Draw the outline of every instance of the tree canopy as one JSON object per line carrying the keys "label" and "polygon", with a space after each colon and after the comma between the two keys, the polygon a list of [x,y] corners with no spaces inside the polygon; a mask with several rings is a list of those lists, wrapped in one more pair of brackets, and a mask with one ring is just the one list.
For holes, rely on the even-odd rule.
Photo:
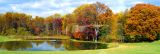
{"label": "tree canopy", "polygon": [[58,13],[56,13],[47,17],[41,17],[39,16],[33,17],[30,15],[24,13],[12,12],[8,12],[1,14],[0,15],[0,35],[16,35],[27,36],[31,35],[42,36],[46,35],[50,36],[55,35],[67,35],[72,37],[72,38],[76,37],[75,38],[84,40],[88,39],[87,40],[95,39],[95,37],[96,37],[101,40],[108,40],[113,39],[115,40],[120,37],[121,39],[128,40],[139,40],[137,41],[144,40],[148,40],[150,41],[160,39],[160,7],[158,6],[153,5],[149,4],[137,4],[128,10],[128,8],[126,11],[117,13],[113,13],[111,9],[106,5],[102,3],[98,2],[90,4],[85,4],[81,5],[78,7],[71,13],[63,15]]}
{"label": "tree canopy", "polygon": [[130,35],[140,35],[144,36],[149,39],[152,40],[156,39],[157,33],[159,33],[160,31],[160,16],[159,18],[160,14],[160,8],[157,6],[156,6],[149,4],[138,4],[136,5],[130,9],[127,20],[125,27],[125,32]]}

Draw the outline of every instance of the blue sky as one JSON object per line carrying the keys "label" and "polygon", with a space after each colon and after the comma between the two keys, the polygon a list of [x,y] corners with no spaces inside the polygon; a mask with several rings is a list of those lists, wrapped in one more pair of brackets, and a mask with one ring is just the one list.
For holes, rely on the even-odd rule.
{"label": "blue sky", "polygon": [[124,11],[124,10],[129,8],[133,6],[138,3],[147,3],[152,4],[158,6],[160,6],[160,0],[0,0],[0,13],[11,12],[19,12],[29,14],[34,16],[38,16],[45,17],[52,15],[55,13],[65,14],[70,13],[72,13],[76,7],[77,7],[83,4],[91,4],[96,2],[100,2],[105,4],[105,5],[109,6],[109,8],[113,10],[114,13],[121,12],[119,11]]}

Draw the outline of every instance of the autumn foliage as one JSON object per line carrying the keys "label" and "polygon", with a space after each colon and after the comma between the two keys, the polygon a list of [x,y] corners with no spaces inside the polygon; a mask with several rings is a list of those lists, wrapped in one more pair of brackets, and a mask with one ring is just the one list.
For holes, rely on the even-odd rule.
{"label": "autumn foliage", "polygon": [[32,36],[30,35],[41,36],[46,36],[63,35],[67,35],[75,39],[86,40],[96,40],[94,39],[101,40],[105,40],[103,41],[110,40],[115,40],[120,39],[125,41],[126,40],[130,40],[134,42],[135,40],[138,41],[151,41],[160,39],[160,7],[158,6],[153,5],[149,4],[137,4],[133,7],[132,8],[125,11],[124,12],[114,13],[112,11],[109,7],[102,3],[98,2],[90,4],[85,4],[81,5],[78,7],[71,13],[63,15],[56,13],[47,17],[41,17],[39,16],[33,17],[30,15],[23,13],[12,12],[8,12],[1,14],[0,15],[0,35],[7,35],[5,36],[11,35]]}
{"label": "autumn foliage", "polygon": [[[89,39],[87,40],[92,40],[96,38],[99,38],[97,37],[96,36],[95,31],[96,33],[95,29],[100,28],[95,26],[99,25],[98,26],[104,25],[105,27],[106,25],[110,26],[111,25],[110,21],[111,23],[112,15],[113,15],[112,10],[109,10],[111,9],[104,4],[97,2],[96,3],[90,4],[86,4],[82,5],[75,9],[76,10],[72,13],[74,13],[76,17],[76,22],[78,26],[83,27],[85,28],[83,29],[79,29],[84,31],[81,31],[75,32],[74,38],[75,37],[79,37],[79,39],[83,39],[85,40]],[[91,26],[91,27],[89,26],[90,24]],[[108,33],[103,33],[106,34]]]}
{"label": "autumn foliage", "polygon": [[140,36],[144,36],[149,39],[151,40],[155,40],[157,35],[160,31],[160,8],[157,6],[156,6],[149,4],[138,4],[131,8],[130,12],[129,10],[129,14],[128,17],[126,21],[127,21],[125,25],[125,30],[126,34],[134,36],[138,35]]}

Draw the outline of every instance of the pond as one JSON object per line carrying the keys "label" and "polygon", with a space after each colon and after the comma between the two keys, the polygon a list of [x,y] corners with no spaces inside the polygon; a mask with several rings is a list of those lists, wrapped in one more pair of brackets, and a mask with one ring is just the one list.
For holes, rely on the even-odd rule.
{"label": "pond", "polygon": [[78,50],[89,50],[102,49],[107,48],[107,44],[98,43],[84,42],[76,42],[68,40],[46,40],[42,41],[12,41],[4,42],[0,42],[0,50],[15,51],[63,51]]}

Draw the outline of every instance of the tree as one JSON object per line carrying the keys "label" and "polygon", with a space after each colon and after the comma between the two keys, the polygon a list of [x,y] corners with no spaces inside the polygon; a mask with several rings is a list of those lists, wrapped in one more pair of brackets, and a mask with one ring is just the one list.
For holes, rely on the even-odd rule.
{"label": "tree", "polygon": [[[26,32],[27,31],[29,30],[28,25],[29,21],[30,23],[31,17],[30,15],[27,15],[23,13],[12,12],[8,12],[6,13],[1,15],[0,18],[1,25],[0,26],[1,27],[0,30],[2,31],[0,31],[2,35],[6,34],[11,35],[7,33],[10,33],[11,31],[10,32],[7,30],[15,30],[11,32],[16,33],[17,33],[17,29],[20,27],[26,28]],[[25,32],[25,31],[24,30],[24,32]]]}
{"label": "tree", "polygon": [[64,34],[71,36],[72,36],[73,30],[73,28],[76,24],[76,19],[75,14],[67,14],[62,17],[63,19],[62,23],[63,23],[62,29]]}
{"label": "tree", "polygon": [[104,4],[98,2],[92,5],[95,5],[97,14],[96,18],[96,22],[98,22],[95,24],[102,25],[101,27],[97,28],[95,28],[99,30],[98,34],[98,38],[102,41],[108,41],[106,42],[113,40],[111,39],[116,39],[112,37],[116,37],[116,35],[114,34],[116,31],[117,30],[113,28],[116,28],[116,24],[115,26],[116,22],[117,21],[113,20],[117,18],[113,17],[113,13],[111,9]]}
{"label": "tree", "polygon": [[[113,13],[112,12],[109,8],[109,7],[106,6],[106,5],[99,2],[92,4],[85,4],[80,6],[76,9],[75,9],[73,13],[74,13],[76,17],[77,23],[79,26],[83,26],[92,25],[94,28],[94,25],[103,25],[108,27],[106,28],[110,28],[111,22],[110,24],[112,17]],[[99,28],[95,28],[93,29],[97,29]],[[88,35],[90,35],[89,33]]]}
{"label": "tree", "polygon": [[40,35],[40,33],[44,31],[44,18],[37,16],[33,19],[32,20],[29,24],[29,27],[32,33],[32,34],[36,35]]}
{"label": "tree", "polygon": [[124,28],[125,26],[128,13],[128,9],[127,8],[124,12],[120,12],[116,14],[115,15],[117,19],[117,24],[116,22],[117,26],[117,32],[116,32],[119,39],[119,41],[124,42],[122,41],[129,39],[127,38],[123,38],[126,37],[125,34],[125,29]]}
{"label": "tree", "polygon": [[83,5],[82,5],[76,9],[75,8],[74,13],[76,16],[77,20],[77,24],[80,25],[86,25],[93,24],[95,20],[96,16],[96,11],[95,13],[96,9],[95,6],[94,6],[91,4],[85,4]]}
{"label": "tree", "polygon": [[45,22],[46,26],[45,24],[46,30],[48,30],[48,32],[50,35],[57,34],[62,34],[62,24],[63,26],[62,21],[64,19],[62,19],[60,14],[56,13],[56,14],[50,16],[46,18]]}
{"label": "tree", "polygon": [[96,8],[97,16],[96,15],[96,20],[97,20],[99,24],[110,24],[111,20],[113,17],[112,18],[113,13],[111,9],[104,4],[100,3],[101,2],[97,2],[93,4]]}
{"label": "tree", "polygon": [[4,14],[0,14],[0,34],[2,35],[4,31],[5,25],[6,21],[5,23],[4,16]]}
{"label": "tree", "polygon": [[74,12],[77,18],[77,23],[80,25],[86,25],[99,23],[100,24],[105,24],[109,22],[107,21],[110,21],[112,17],[113,14],[111,9],[104,4],[100,3],[101,2],[97,2],[93,4],[86,4],[82,5],[76,9],[75,8]]}
{"label": "tree", "polygon": [[160,14],[160,8],[157,6],[156,6],[149,4],[138,4],[136,5],[130,9],[126,22],[125,27],[125,31],[127,35],[134,36],[134,37],[137,36],[143,37],[142,36],[150,40],[155,40],[157,35],[158,32],[159,34],[160,30],[160,16],[159,18]]}

